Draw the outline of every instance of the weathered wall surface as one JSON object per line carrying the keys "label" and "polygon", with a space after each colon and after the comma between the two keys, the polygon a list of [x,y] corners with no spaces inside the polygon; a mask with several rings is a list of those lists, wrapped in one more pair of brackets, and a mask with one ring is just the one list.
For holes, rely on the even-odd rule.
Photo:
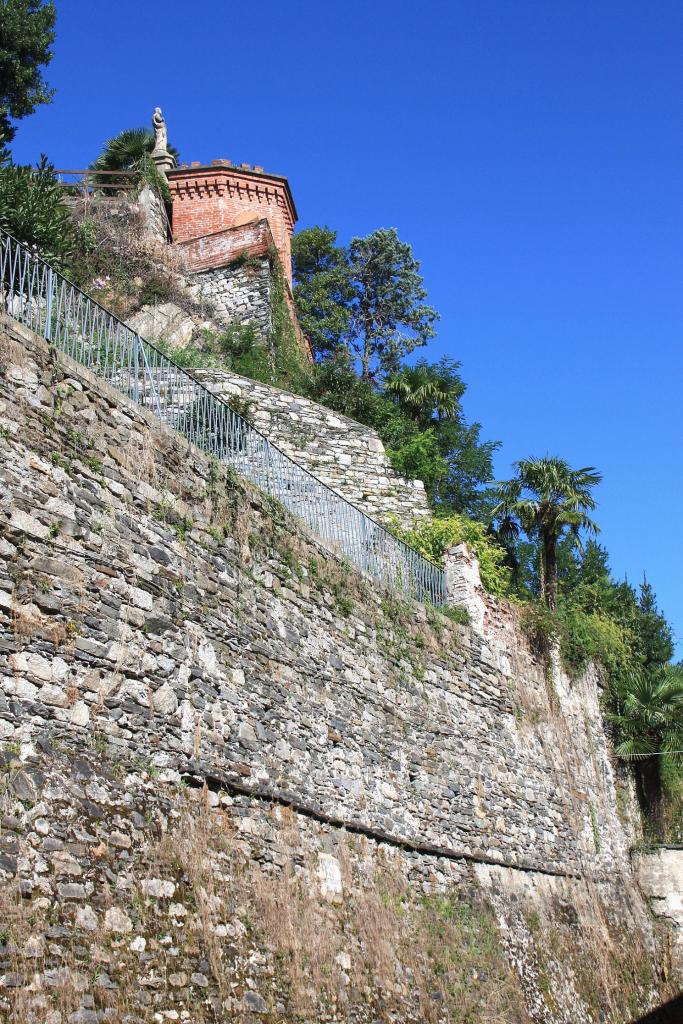
{"label": "weathered wall surface", "polygon": [[255,215],[254,220],[236,227],[225,229],[177,243],[175,248],[188,273],[195,273],[222,268],[232,263],[239,257],[260,257],[267,256],[270,250],[275,248],[274,241],[268,221]]}
{"label": "weathered wall surface", "polygon": [[199,370],[193,372],[213,392],[229,401],[232,395],[250,403],[250,416],[256,426],[284,452],[369,515],[382,521],[394,517],[408,525],[414,517],[428,514],[429,510],[426,494],[421,481],[406,480],[391,467],[376,431],[303,397],[225,371]]}
{"label": "weathered wall surface", "polygon": [[[96,857],[99,832],[78,819],[84,801],[111,806],[117,831],[129,837],[103,847],[136,852],[143,840],[147,796],[129,772],[136,763],[168,785],[190,777],[237,797],[287,805],[337,842],[342,828],[393,848],[428,872],[425,892],[440,884],[439,871],[452,887],[467,874],[487,895],[501,921],[518,919],[523,900],[531,901],[526,930],[503,929],[511,960],[530,994],[521,1021],[598,1020],[577,980],[570,996],[566,976],[530,984],[540,971],[532,932],[547,919],[570,922],[620,957],[617,929],[627,928],[649,971],[654,961],[654,933],[631,874],[626,837],[615,811],[614,778],[600,716],[597,678],[591,673],[573,683],[557,671],[550,681],[526,644],[513,608],[486,599],[479,633],[383,593],[327,555],[263,497],[213,468],[198,451],[161,429],[144,413],[22,330],[4,325],[0,339],[0,628],[0,738],[12,758],[43,773],[13,795],[29,805],[13,824],[16,842],[0,865],[12,876],[31,877],[30,894],[52,901],[97,897],[96,915],[130,897],[135,884],[100,852],[110,872],[106,894],[90,859],[82,870],[92,888],[60,892],[57,876],[78,877],[79,858]],[[56,752],[75,759],[87,747],[118,768],[124,792],[109,798],[96,779],[75,804],[66,788],[67,824],[52,825],[49,757]],[[41,844],[55,834],[70,857]],[[636,986],[641,1003],[653,996],[642,978]],[[414,1012],[404,1020],[447,1019]],[[337,1019],[317,1011],[307,1019]],[[545,956],[561,964],[561,950]]]}
{"label": "weathered wall surface", "polygon": [[215,321],[227,326],[235,324],[252,324],[262,339],[267,340],[270,332],[272,320],[272,279],[269,257],[255,257],[245,263],[239,262],[220,268],[191,274],[186,278],[190,289],[196,296],[210,303]]}
{"label": "weathered wall surface", "polygon": [[176,785],[173,771],[153,771],[143,751],[135,759],[112,755],[100,744],[69,747],[42,734],[30,755],[0,750],[4,817],[0,840],[0,1014],[11,1024],[88,1024],[173,1021],[206,1022],[405,1022],[410,1024],[499,1021],[514,1024],[581,1024],[630,1021],[653,994],[655,951],[642,941],[648,927],[618,887],[602,890],[585,882],[464,862],[408,851],[336,828],[286,808],[220,789],[205,791]]}
{"label": "weathered wall surface", "polygon": [[635,859],[635,867],[640,886],[654,913],[672,925],[673,955],[678,968],[683,971],[683,849],[679,847],[664,847],[648,852],[639,852]]}
{"label": "weathered wall surface", "polygon": [[66,196],[64,202],[79,216],[92,215],[93,211],[103,212],[113,221],[128,225],[133,224],[138,228],[142,236],[164,245],[169,241],[170,231],[169,217],[163,200],[157,191],[145,184],[138,194],[132,197],[124,192],[118,194],[80,195]]}

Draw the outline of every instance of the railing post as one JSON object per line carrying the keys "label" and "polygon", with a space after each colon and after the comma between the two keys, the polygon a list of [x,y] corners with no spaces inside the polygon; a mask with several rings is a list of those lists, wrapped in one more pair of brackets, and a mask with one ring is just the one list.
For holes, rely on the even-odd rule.
{"label": "railing post", "polygon": [[46,314],[45,338],[50,344],[52,341],[52,321],[53,299],[54,274],[53,269],[49,266],[47,276]]}
{"label": "railing post", "polygon": [[133,394],[135,402],[139,403],[139,354],[140,340],[139,335],[135,334],[134,355],[134,375]]}

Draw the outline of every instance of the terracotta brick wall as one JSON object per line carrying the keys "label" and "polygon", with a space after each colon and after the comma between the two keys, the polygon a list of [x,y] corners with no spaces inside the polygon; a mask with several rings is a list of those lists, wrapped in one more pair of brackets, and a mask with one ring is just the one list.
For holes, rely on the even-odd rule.
{"label": "terracotta brick wall", "polygon": [[173,199],[172,223],[174,240],[180,243],[244,225],[253,220],[267,219],[286,278],[291,284],[291,235],[297,215],[286,179],[250,169],[233,167],[221,160],[209,166],[182,167],[169,173],[168,179]]}
{"label": "terracotta brick wall", "polygon": [[188,272],[193,273],[224,267],[240,256],[267,256],[271,247],[275,245],[268,220],[264,219],[238,227],[219,231],[182,241],[176,242],[176,247],[182,254],[184,264]]}

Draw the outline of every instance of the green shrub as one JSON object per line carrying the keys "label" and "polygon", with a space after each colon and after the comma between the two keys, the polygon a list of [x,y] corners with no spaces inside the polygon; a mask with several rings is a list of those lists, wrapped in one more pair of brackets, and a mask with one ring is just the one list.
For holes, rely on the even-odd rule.
{"label": "green shrub", "polygon": [[141,289],[139,299],[141,305],[147,305],[166,302],[171,300],[175,297],[177,290],[170,278],[159,275],[154,275],[146,278]]}
{"label": "green shrub", "polygon": [[482,584],[489,593],[500,597],[511,592],[511,574],[509,568],[504,564],[506,555],[504,549],[492,538],[483,524],[459,514],[452,515],[415,520],[411,529],[404,529],[394,522],[392,529],[395,534],[433,561],[442,564],[445,551],[464,541],[475,554],[479,562]]}
{"label": "green shrub", "polygon": [[52,166],[44,155],[36,168],[5,163],[0,170],[0,227],[35,250],[45,259],[59,268],[63,265],[74,244],[74,229],[69,213],[62,201],[63,195]]}
{"label": "green shrub", "polygon": [[446,460],[440,452],[438,441],[434,429],[429,429],[414,433],[403,440],[399,447],[387,449],[386,453],[393,468],[405,478],[421,480],[429,493],[433,493],[441,482],[448,477],[449,468]]}
{"label": "green shrub", "polygon": [[562,638],[564,628],[557,614],[553,612],[542,602],[531,602],[523,604],[521,614],[521,626],[527,637],[534,654],[543,661],[547,662],[552,646]]}
{"label": "green shrub", "polygon": [[205,350],[191,345],[180,347],[173,347],[160,339],[154,342],[155,347],[168,356],[179,366],[190,369],[195,368],[205,368],[226,369],[225,362],[221,357]]}
{"label": "green shrub", "polygon": [[612,619],[600,613],[587,613],[569,604],[563,604],[558,610],[558,617],[561,623],[560,652],[563,666],[570,675],[577,675],[586,668],[589,661],[593,660],[599,662],[611,677],[619,676],[633,667],[636,660],[628,630]]}
{"label": "green shrub", "polygon": [[563,669],[574,678],[584,671],[590,661],[598,662],[613,679],[629,671],[637,662],[629,631],[609,617],[599,613],[588,613],[570,603],[561,603],[555,613],[540,601],[523,605],[522,618],[522,627],[527,635],[534,651],[539,657],[547,658],[553,644],[558,642]]}
{"label": "green shrub", "polygon": [[456,605],[454,606],[447,606],[439,609],[440,613],[447,617],[452,621],[461,625],[471,625],[471,617],[470,613],[466,607],[461,605]]}

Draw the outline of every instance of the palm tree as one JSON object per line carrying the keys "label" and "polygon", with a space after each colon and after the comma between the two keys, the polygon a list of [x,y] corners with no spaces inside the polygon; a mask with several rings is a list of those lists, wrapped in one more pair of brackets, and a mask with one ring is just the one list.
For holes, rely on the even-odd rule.
{"label": "palm tree", "polygon": [[[100,171],[137,170],[143,171],[149,168],[151,163],[150,156],[154,148],[155,140],[154,133],[150,128],[141,128],[125,129],[116,136],[108,140],[99,156],[91,165],[91,170]],[[179,151],[169,143],[168,150],[177,160]],[[115,183],[116,179],[108,175],[101,179],[102,183]]]}
{"label": "palm tree", "polygon": [[447,359],[435,364],[430,364],[425,360],[419,360],[414,367],[404,367],[385,382],[384,389],[387,394],[393,396],[410,417],[423,426],[427,426],[435,414],[438,419],[451,417],[456,414],[465,387],[457,372],[459,364]]}
{"label": "palm tree", "polygon": [[612,685],[612,697],[614,710],[608,714],[616,733],[615,753],[624,759],[635,762],[640,800],[654,825],[659,838],[663,837],[664,817],[662,774],[662,760],[668,757],[678,764],[683,761],[683,665],[668,665],[663,672],[636,672],[617,678]]}
{"label": "palm tree", "polygon": [[515,463],[517,474],[515,478],[499,485],[498,500],[491,517],[499,521],[499,531],[502,538],[514,539],[522,529],[529,538],[540,542],[541,558],[541,594],[549,608],[554,609],[557,603],[558,576],[557,571],[557,546],[562,536],[569,535],[577,546],[581,547],[581,530],[596,533],[600,530],[587,513],[594,509],[596,504],[591,491],[603,478],[592,466],[574,470],[562,458],[548,457],[537,459],[525,459]]}

